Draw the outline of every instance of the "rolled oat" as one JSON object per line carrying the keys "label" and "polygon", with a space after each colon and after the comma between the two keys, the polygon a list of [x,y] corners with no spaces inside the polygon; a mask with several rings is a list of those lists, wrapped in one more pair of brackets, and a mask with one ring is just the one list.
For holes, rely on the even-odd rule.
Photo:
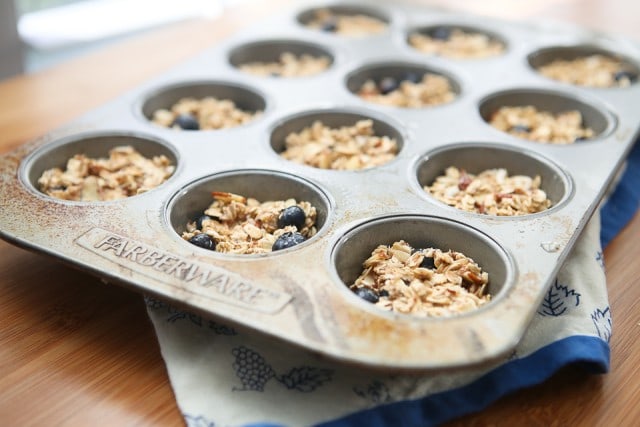
{"label": "rolled oat", "polygon": [[[159,109],[153,113],[152,122],[161,126],[176,129],[207,130],[230,128],[245,124],[260,116],[261,111],[245,111],[237,107],[232,100],[207,97],[201,99],[197,99],[190,97],[186,97],[181,99],[169,109]],[[196,121],[195,127],[191,127],[181,126],[181,119],[189,122]]]}
{"label": "rolled oat", "polygon": [[485,170],[475,175],[453,166],[446,168],[445,175],[438,176],[432,184],[423,187],[425,191],[444,203],[465,211],[498,216],[509,216],[524,215],[543,211],[551,207],[551,202],[544,191],[540,189],[541,179],[537,174],[534,178],[522,175],[509,176],[507,170],[503,168]]}
{"label": "rolled oat", "polygon": [[384,78],[378,83],[372,79],[368,79],[357,92],[358,96],[369,102],[385,105],[404,108],[418,108],[443,104],[453,101],[456,96],[448,79],[443,76],[429,73],[425,73],[418,81],[403,80],[398,83],[397,88],[388,92],[382,88],[380,82],[385,82]]}
{"label": "rolled oat", "polygon": [[435,37],[431,35],[417,32],[409,35],[409,44],[416,49],[423,53],[432,54],[457,59],[477,59],[500,55],[503,53],[505,48],[503,43],[485,34],[474,32],[467,32],[460,29],[454,28],[444,37]]}
{"label": "rolled oat", "polygon": [[637,79],[637,75],[626,68],[624,64],[619,60],[608,56],[596,54],[569,60],[558,59],[539,67],[538,71],[546,77],[566,83],[582,86],[603,88],[618,87],[628,87],[631,83]]}
{"label": "rolled oat", "polygon": [[359,37],[378,34],[387,30],[387,24],[383,21],[374,17],[361,14],[345,14],[335,13],[328,9],[320,9],[315,12],[315,16],[310,21],[306,23],[307,27],[327,32],[335,33],[342,36],[355,37]]}
{"label": "rolled oat", "polygon": [[398,145],[396,140],[387,136],[375,136],[372,120],[360,120],[352,126],[344,126],[337,128],[331,128],[318,121],[298,132],[290,133],[285,140],[285,149],[279,154],[284,158],[291,161],[323,169],[352,170],[358,170],[382,165],[395,158],[398,152]]}
{"label": "rolled oat", "polygon": [[546,111],[541,111],[533,106],[505,106],[497,110],[491,117],[489,123],[494,127],[502,131],[518,137],[542,143],[563,144],[569,144],[585,139],[592,138],[595,134],[593,130],[583,126],[581,113],[576,110],[567,111],[556,114]]}
{"label": "rolled oat", "polygon": [[284,52],[279,57],[278,61],[270,62],[251,62],[240,65],[239,69],[244,72],[259,76],[288,77],[298,77],[315,75],[324,71],[330,66],[330,58],[326,56],[321,56],[315,57],[308,54],[304,54],[297,56],[289,52]]}
{"label": "rolled oat", "polygon": [[[281,247],[273,246],[281,237],[287,246],[293,241],[300,243],[297,239],[305,240],[316,234],[316,208],[306,201],[298,202],[294,199],[259,202],[258,200],[231,193],[214,191],[211,196],[215,199],[201,217],[188,223],[182,238],[199,246],[197,242],[191,241],[197,236],[203,234],[207,235],[212,243],[211,249],[221,253],[250,254],[268,253]],[[304,213],[304,221],[298,225],[286,225],[279,221],[282,211],[293,206],[298,206]]]}
{"label": "rolled oat", "polygon": [[489,276],[470,258],[459,252],[431,248],[415,250],[401,239],[388,246],[380,244],[363,264],[363,271],[350,287],[356,294],[381,308],[386,310],[426,317],[441,317],[450,316],[474,310],[489,302],[491,297],[488,293]]}
{"label": "rolled oat", "polygon": [[142,193],[158,186],[168,179],[174,173],[175,167],[166,156],[162,155],[147,159],[130,146],[121,146],[110,149],[108,158],[89,158],[83,154],[76,154],[67,161],[66,169],[54,168],[44,171],[38,182],[41,191],[50,196],[60,199],[78,201],[104,201],[122,199]]}

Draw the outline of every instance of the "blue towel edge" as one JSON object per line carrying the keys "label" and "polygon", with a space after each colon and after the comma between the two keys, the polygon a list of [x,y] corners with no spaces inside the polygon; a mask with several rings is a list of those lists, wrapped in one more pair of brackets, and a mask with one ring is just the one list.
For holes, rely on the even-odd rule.
{"label": "blue towel edge", "polygon": [[600,235],[601,247],[605,248],[613,239],[631,220],[640,207],[640,141],[637,141],[627,157],[626,167],[618,184],[613,192],[601,208],[601,231]]}
{"label": "blue towel edge", "polygon": [[602,374],[608,372],[610,364],[610,348],[607,342],[598,337],[578,335],[559,340],[540,349],[528,356],[507,362],[467,385],[418,399],[397,402],[354,413],[319,425],[323,427],[345,427],[362,426],[377,427],[401,425],[408,427],[413,426],[427,427],[434,426],[459,417],[481,411],[497,400],[517,390],[533,386],[545,381],[562,368],[569,365],[581,366],[587,373]]}
{"label": "blue towel edge", "polygon": [[[507,362],[467,385],[413,400],[408,400],[377,406],[373,408],[352,413],[341,418],[318,424],[319,427],[384,427],[400,425],[404,427],[425,427],[434,426],[467,415],[481,411],[499,399],[515,391],[542,383],[551,377],[562,368],[570,365],[579,366],[590,374],[603,374],[609,371],[610,363],[610,348],[607,342],[595,336],[576,335],[559,340],[542,348],[527,356]],[[244,426],[249,427],[282,427],[277,423],[252,423]]]}

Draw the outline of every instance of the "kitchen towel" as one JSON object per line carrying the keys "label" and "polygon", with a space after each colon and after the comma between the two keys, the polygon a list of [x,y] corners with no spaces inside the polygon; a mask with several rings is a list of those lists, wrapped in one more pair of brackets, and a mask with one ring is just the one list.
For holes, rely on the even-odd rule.
{"label": "kitchen towel", "polygon": [[609,342],[612,332],[612,319],[607,296],[602,248],[618,233],[637,211],[640,198],[640,144],[636,144],[628,159],[626,168],[617,185],[600,211],[594,214],[547,293],[522,341],[508,357],[482,369],[423,374],[389,374],[341,364],[258,334],[237,331],[232,327],[175,308],[160,300],[146,297],[147,309],[155,329],[178,405],[189,427],[238,426],[297,426],[301,425],[346,426],[425,426],[436,425],[463,415],[481,410],[499,398],[516,390],[543,382],[565,365],[578,364],[591,373],[606,373],[609,368]]}

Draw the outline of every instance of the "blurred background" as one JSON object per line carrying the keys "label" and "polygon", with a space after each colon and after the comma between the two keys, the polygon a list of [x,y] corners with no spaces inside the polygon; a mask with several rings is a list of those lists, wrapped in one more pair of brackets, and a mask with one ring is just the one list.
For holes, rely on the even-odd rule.
{"label": "blurred background", "polygon": [[0,0],[0,79],[23,72],[32,73],[86,52],[115,42],[162,25],[194,18],[217,16],[228,6],[249,0],[144,0]]}

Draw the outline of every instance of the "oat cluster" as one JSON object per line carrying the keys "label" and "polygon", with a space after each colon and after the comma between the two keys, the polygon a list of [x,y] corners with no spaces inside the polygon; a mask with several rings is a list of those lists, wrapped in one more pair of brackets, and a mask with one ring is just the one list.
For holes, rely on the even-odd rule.
{"label": "oat cluster", "polygon": [[373,17],[361,14],[343,14],[335,13],[328,9],[320,9],[315,12],[315,16],[310,21],[306,23],[306,27],[349,37],[360,37],[378,34],[387,30],[387,24],[383,21]]}
{"label": "oat cluster", "polygon": [[297,56],[290,52],[283,52],[279,57],[277,61],[271,62],[251,62],[240,65],[239,69],[244,72],[259,76],[286,77],[284,78],[309,76],[321,73],[329,67],[330,63],[329,57],[325,56],[320,56],[316,57],[308,54],[304,54]]}
{"label": "oat cluster", "polygon": [[546,111],[541,111],[533,106],[505,106],[497,110],[491,117],[489,123],[494,127],[517,137],[542,143],[561,144],[569,144],[591,138],[595,135],[593,130],[584,126],[581,113],[576,110],[567,111],[556,114]]}
{"label": "oat cluster", "polygon": [[378,307],[392,311],[427,317],[441,317],[454,315],[474,310],[490,301],[491,297],[487,292],[489,277],[474,261],[461,253],[450,250],[445,252],[439,249],[432,248],[415,250],[404,240],[394,242],[391,246],[381,245],[377,247],[363,264],[363,270],[361,274],[349,288],[357,294],[362,294],[363,289],[375,296],[371,301]]}
{"label": "oat cluster", "polygon": [[361,98],[369,102],[385,105],[404,108],[418,108],[438,105],[447,103],[453,101],[456,95],[452,88],[448,79],[440,75],[425,73],[419,82],[414,82],[407,80],[400,81],[398,88],[387,93],[382,93],[377,83],[372,79],[367,80],[362,86],[357,93]]}
{"label": "oat cluster", "polygon": [[[216,252],[239,254],[255,254],[271,252],[274,244],[279,237],[286,233],[299,233],[306,238],[312,237],[317,231],[315,225],[317,213],[315,208],[309,202],[303,201],[298,202],[294,199],[259,202],[258,200],[231,193],[214,191],[212,195],[214,202],[204,211],[205,219],[201,219],[200,230],[196,221],[189,222],[182,236],[186,241],[200,233],[206,233],[215,243]],[[283,210],[291,206],[298,206],[304,211],[305,215],[304,225],[300,228],[290,225],[278,228],[278,218]]]}
{"label": "oat cluster", "polygon": [[157,187],[165,181],[173,174],[175,167],[165,155],[156,156],[151,159],[146,158],[130,146],[121,146],[110,149],[108,158],[89,158],[83,154],[77,154],[68,159],[65,170],[54,168],[44,171],[38,182],[40,190],[48,195],[59,199],[77,201],[105,201],[121,199],[136,195]]}
{"label": "oat cluster", "polygon": [[468,173],[461,169],[452,166],[447,168],[444,175],[438,176],[432,184],[423,187],[425,191],[444,203],[465,211],[498,216],[513,216],[530,214],[543,211],[551,207],[551,202],[544,191],[540,189],[541,179],[537,174],[534,178],[522,175],[509,176],[507,170],[503,168],[485,170],[476,175]]}
{"label": "oat cluster", "polygon": [[375,136],[372,120],[359,120],[352,126],[343,126],[335,129],[325,125],[320,121],[316,121],[310,126],[296,133],[290,133],[285,140],[285,150],[279,153],[284,159],[322,169],[351,170],[358,170],[382,165],[395,158],[398,152],[398,145],[396,140],[387,136]]}
{"label": "oat cluster", "polygon": [[232,100],[226,99],[218,99],[214,97],[207,97],[200,99],[189,97],[181,99],[168,109],[159,109],[153,113],[152,122],[160,126],[177,129],[181,128],[176,122],[179,116],[187,116],[195,118],[198,124],[200,130],[210,130],[230,128],[248,123],[260,115],[261,111],[246,111],[238,108]]}
{"label": "oat cluster", "polygon": [[482,33],[466,32],[460,29],[452,29],[450,35],[447,39],[440,39],[432,37],[429,35],[416,32],[409,36],[409,44],[416,49],[423,53],[436,55],[456,59],[477,59],[500,55],[504,52],[504,44]]}
{"label": "oat cluster", "polygon": [[582,86],[602,88],[621,87],[628,87],[633,81],[635,77],[634,74],[626,70],[622,62],[614,58],[608,56],[596,54],[571,60],[558,59],[551,62],[538,68],[539,72],[546,77],[566,83]]}

